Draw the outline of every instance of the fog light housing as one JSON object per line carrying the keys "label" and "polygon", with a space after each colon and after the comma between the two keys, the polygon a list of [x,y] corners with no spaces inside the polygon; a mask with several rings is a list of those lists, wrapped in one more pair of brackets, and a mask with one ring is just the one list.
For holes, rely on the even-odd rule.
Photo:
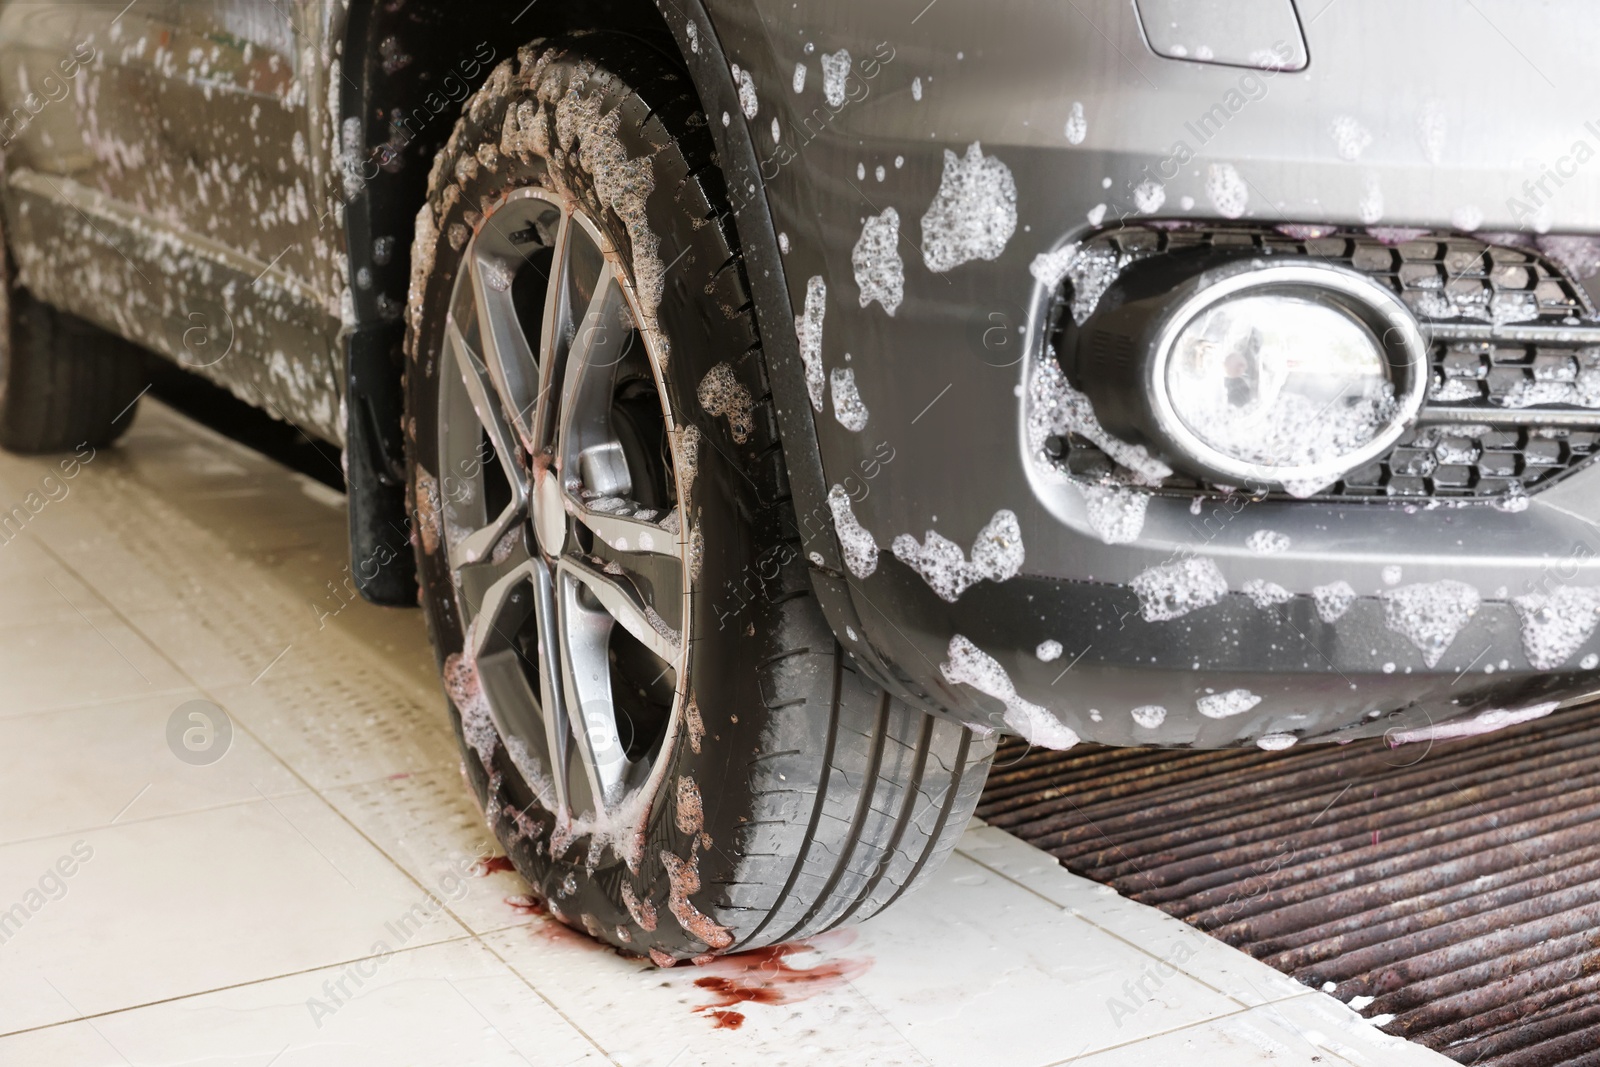
{"label": "fog light housing", "polygon": [[1089,396],[1106,430],[1153,446],[1175,468],[1208,481],[1309,494],[1386,452],[1414,418],[1425,395],[1428,350],[1415,318],[1396,295],[1375,280],[1339,266],[1315,260],[1200,262],[1158,258],[1128,268],[1070,342],[1075,364],[1068,372]]}

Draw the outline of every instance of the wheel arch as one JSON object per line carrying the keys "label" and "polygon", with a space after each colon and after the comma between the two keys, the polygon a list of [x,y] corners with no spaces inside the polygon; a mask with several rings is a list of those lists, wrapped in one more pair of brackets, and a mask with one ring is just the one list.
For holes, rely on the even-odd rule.
{"label": "wheel arch", "polygon": [[[529,40],[564,32],[599,30],[639,37],[686,71],[706,114],[739,113],[738,90],[712,20],[701,0],[609,0],[505,5],[465,25],[442,0],[396,7],[377,0],[352,2],[341,37],[343,72],[338,99],[344,174],[359,167],[345,191],[344,206],[352,316],[346,349],[352,562],[361,565],[393,543],[396,531],[409,528],[404,497],[402,414],[403,324],[415,214],[426,198],[427,174],[463,103],[500,62]],[[806,397],[804,371],[793,326],[795,315],[753,139],[745,123],[709,124],[730,197],[769,373],[785,398]],[[813,562],[811,582],[835,632],[861,631],[827,501],[828,488],[809,404],[779,403],[780,431],[803,551]],[[364,596],[379,603],[414,604],[417,593],[409,552],[399,552],[392,569],[373,580],[356,575]],[[878,684],[928,709],[940,703],[862,641],[850,650]],[[357,119],[355,144],[345,135]]]}

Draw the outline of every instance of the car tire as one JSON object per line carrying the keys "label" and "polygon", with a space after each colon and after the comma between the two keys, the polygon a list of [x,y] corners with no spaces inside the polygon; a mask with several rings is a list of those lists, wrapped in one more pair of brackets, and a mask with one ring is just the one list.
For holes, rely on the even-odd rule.
{"label": "car tire", "polygon": [[12,284],[10,266],[0,249],[0,446],[11,452],[31,454],[69,451],[86,444],[97,448],[109,445],[131,425],[145,383],[139,353],[132,345],[80,319],[39,302]]}
{"label": "car tire", "polygon": [[[496,836],[552,916],[630,954],[648,954],[660,965],[804,937],[876,914],[926,879],[945,860],[974,811],[994,741],[901,702],[866,679],[835,638],[812,592],[776,426],[776,414],[732,220],[703,113],[676,63],[633,39],[594,33],[535,43],[496,69],[470,102],[431,171],[428,201],[418,216],[408,317],[407,431],[413,528],[422,595],[469,781]],[[460,294],[482,242],[499,241],[520,216],[558,202],[569,229],[581,213],[625,275],[635,327],[671,354],[654,363],[674,510],[688,577],[675,691],[643,786],[626,803],[628,818],[586,834],[584,812],[551,810],[553,756],[529,769],[528,740],[495,709],[483,656],[507,616],[487,612],[522,594],[467,596],[467,566],[454,566],[468,512],[487,522],[490,475],[446,463],[452,430],[440,413],[459,380],[481,366],[462,329],[486,347],[481,324],[451,329],[451,313],[478,324]],[[542,467],[530,453],[478,458],[515,478],[530,470],[530,520],[494,551],[528,552],[530,573],[563,564],[544,553],[546,519],[535,508],[546,481],[578,492],[570,467]],[[540,650],[553,622],[511,642],[509,662],[531,689],[568,660]],[[624,452],[655,416],[621,417],[617,393],[608,410]],[[576,253],[543,250],[522,256],[563,280]],[[502,404],[482,432],[514,419],[518,404]],[[530,267],[512,259],[517,275],[502,286],[515,298]],[[557,530],[555,543],[600,545]],[[539,315],[523,307],[524,335]],[[606,669],[619,671],[615,646]]]}

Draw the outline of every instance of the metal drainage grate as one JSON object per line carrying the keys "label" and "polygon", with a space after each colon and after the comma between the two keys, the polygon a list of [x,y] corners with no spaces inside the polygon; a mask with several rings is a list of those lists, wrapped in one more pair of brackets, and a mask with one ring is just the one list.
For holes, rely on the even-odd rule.
{"label": "metal drainage grate", "polygon": [[1365,1017],[1393,1016],[1382,1028],[1477,1067],[1546,1067],[1600,1064],[1600,716],[1584,709],[1473,740],[1387,749],[1380,741],[1318,746],[1272,754],[1243,750],[1205,752],[1081,746],[1065,753],[1030,750],[1018,741],[1001,746],[977,815],[1055,855],[1066,868],[1172,914],[1316,989],[1327,987],[1346,1003],[1363,996]]}

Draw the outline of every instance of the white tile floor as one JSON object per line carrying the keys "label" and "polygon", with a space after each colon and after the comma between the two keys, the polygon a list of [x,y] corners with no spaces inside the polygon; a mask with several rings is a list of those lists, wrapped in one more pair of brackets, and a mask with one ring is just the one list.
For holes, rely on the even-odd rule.
{"label": "white tile floor", "polygon": [[[1038,1065],[1281,1064],[1425,1065],[1449,1061],[1380,1033],[1344,1007],[1157,912],[1062,871],[1049,857],[996,830],[975,825],[935,884],[865,926],[828,935],[777,965],[734,959],[665,971],[622,958],[505,901],[523,890],[515,874],[468,872],[489,843],[461,780],[419,613],[343,604],[344,522],[342,498],[148,402],[125,445],[99,454],[71,481],[48,482],[52,461],[0,456],[0,509],[37,507],[20,530],[0,532],[0,1065],[64,1067],[173,1064],[304,1065],[616,1064],[620,1067],[808,1064]],[[179,761],[165,739],[171,712],[193,698],[216,701],[233,717],[226,757],[205,767]],[[715,1027],[716,996],[694,983],[709,974],[772,990],[790,1003],[741,1005],[742,1029]]]}

